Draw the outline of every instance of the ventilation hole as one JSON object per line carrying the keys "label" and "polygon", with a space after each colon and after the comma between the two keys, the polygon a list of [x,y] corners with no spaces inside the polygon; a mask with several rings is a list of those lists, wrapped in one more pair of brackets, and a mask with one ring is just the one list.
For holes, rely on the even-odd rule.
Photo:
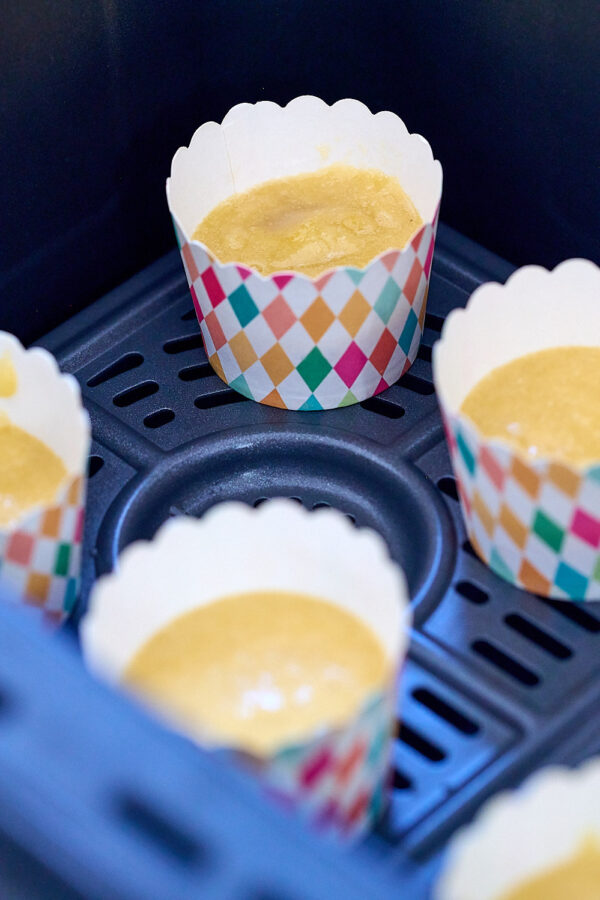
{"label": "ventilation hole", "polygon": [[253,506],[254,508],[258,508],[259,506],[268,501],[269,498],[265,497],[259,497],[254,501]]}
{"label": "ventilation hole", "polygon": [[412,692],[412,696],[416,701],[430,710],[464,734],[469,735],[476,735],[479,731],[479,726],[474,722],[438,696],[427,689],[423,688],[419,688]]}
{"label": "ventilation hole", "polygon": [[192,308],[182,315],[181,318],[182,321],[191,321],[196,319],[197,317],[196,312],[194,308]]}
{"label": "ventilation hole", "polygon": [[398,738],[405,744],[409,746],[422,756],[433,762],[440,762],[444,759],[446,755],[444,751],[429,741],[418,732],[414,730],[404,723],[400,723],[398,731]]}
{"label": "ventilation hole", "polygon": [[178,376],[182,381],[188,382],[198,380],[216,374],[209,363],[201,363],[203,364],[194,365],[186,367],[179,371]]}
{"label": "ventilation hole", "polygon": [[443,494],[456,501],[460,500],[459,499],[455,478],[451,476],[444,476],[437,481],[437,487]]}
{"label": "ventilation hole", "polygon": [[313,503],[312,508],[313,510],[329,508],[331,508],[330,504],[326,502],[318,502],[314,504]]}
{"label": "ventilation hole", "polygon": [[169,408],[162,408],[150,414],[149,414],[144,418],[143,422],[146,427],[152,429],[157,429],[169,423],[175,418],[175,414],[173,410]]}
{"label": "ventilation hole", "polygon": [[386,417],[392,419],[399,419],[406,413],[403,407],[388,400],[385,400],[378,397],[374,397],[361,402],[360,406],[364,409]]}
{"label": "ventilation hole", "polygon": [[140,383],[117,394],[113,398],[113,402],[117,407],[122,408],[128,407],[154,394],[159,390],[159,386],[157,382],[149,380]]}
{"label": "ventilation hole", "polygon": [[417,355],[417,357],[423,361],[431,363],[432,359],[432,347],[425,344],[421,343]]}
{"label": "ventilation hole", "polygon": [[527,619],[518,614],[510,614],[505,617],[505,621],[508,626],[556,658],[562,660],[569,659],[572,655],[572,651],[565,645],[538,627]]}
{"label": "ventilation hole", "polygon": [[144,362],[144,358],[140,353],[132,352],[124,355],[92,377],[87,382],[87,387],[95,387],[117,376],[132,370],[138,367]]}
{"label": "ventilation hole", "polygon": [[292,496],[288,498],[289,500],[294,502],[300,505],[303,505],[303,501],[298,497],[296,496]]}
{"label": "ventilation hole", "polygon": [[539,678],[533,672],[492,644],[484,640],[476,640],[472,645],[472,649],[478,654],[516,680],[526,686],[531,687],[536,686],[539,682]]}
{"label": "ventilation hole", "polygon": [[479,562],[481,561],[470,541],[468,540],[463,542],[462,547],[463,551]]}
{"label": "ventilation hole", "polygon": [[441,331],[444,323],[444,317],[439,316],[433,313],[427,313],[425,317],[425,327],[431,328],[433,330],[439,332]]}
{"label": "ventilation hole", "polygon": [[104,464],[104,460],[100,455],[94,454],[89,457],[88,464],[88,479],[90,479],[101,470]]}
{"label": "ventilation hole", "polygon": [[233,390],[226,390],[218,393],[211,394],[204,396],[197,397],[194,402],[195,406],[199,409],[210,409],[249,400],[245,396]]}
{"label": "ventilation hole", "polygon": [[169,340],[163,346],[164,351],[169,354],[178,354],[189,350],[200,349],[203,347],[202,338],[200,332],[198,332],[193,334]]}
{"label": "ventilation hole", "polygon": [[422,378],[411,373],[407,373],[398,380],[397,384],[400,386],[420,395],[427,396],[433,394],[435,390],[433,384]]}
{"label": "ventilation hole", "polygon": [[591,633],[595,634],[600,632],[600,621],[586,611],[580,606],[572,602],[563,602],[539,596],[538,595],[537,599],[584,630]]}
{"label": "ventilation hole", "polygon": [[346,513],[345,516],[350,522],[352,525],[356,526],[356,521],[355,517],[351,514]]}
{"label": "ventilation hole", "polygon": [[454,590],[465,599],[472,603],[481,605],[487,602],[490,596],[485,591],[474,584],[472,582],[463,580],[459,582],[454,586]]}
{"label": "ventilation hole", "polygon": [[185,511],[174,505],[170,505],[172,506],[169,509],[169,514],[168,512],[169,517],[177,517],[183,515],[185,515]]}
{"label": "ventilation hole", "polygon": [[124,797],[120,804],[120,815],[130,828],[134,829],[157,847],[182,863],[190,864],[205,861],[206,855],[206,849],[198,844],[194,839],[166,820],[144,802],[131,797]]}
{"label": "ventilation hole", "polygon": [[413,784],[412,779],[400,770],[394,768],[392,775],[392,786],[394,790],[407,790],[411,788]]}

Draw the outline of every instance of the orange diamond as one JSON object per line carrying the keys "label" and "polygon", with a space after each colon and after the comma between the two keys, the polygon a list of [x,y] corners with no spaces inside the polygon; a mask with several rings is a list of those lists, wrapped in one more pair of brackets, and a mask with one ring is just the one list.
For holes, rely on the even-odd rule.
{"label": "orange diamond", "polygon": [[367,317],[371,308],[360,291],[356,290],[350,298],[338,318],[351,336],[354,338],[358,331]]}
{"label": "orange diamond", "polygon": [[252,345],[244,332],[240,331],[230,340],[229,345],[238,364],[243,372],[247,370],[258,358],[256,353]]}
{"label": "orange diamond", "polygon": [[214,353],[209,359],[211,366],[217,375],[225,382],[227,382],[222,365],[219,358],[217,353]]}
{"label": "orange diamond", "polygon": [[31,572],[28,577],[26,585],[26,594],[29,602],[33,605],[42,606],[46,600],[49,591],[51,580],[50,576],[34,572]]}
{"label": "orange diamond", "polygon": [[552,583],[547,579],[525,558],[521,564],[518,575],[519,580],[527,589],[533,593],[540,594],[547,597]]}
{"label": "orange diamond", "polygon": [[268,352],[261,357],[261,361],[267,373],[275,385],[280,384],[294,368],[294,367],[283,349],[279,344],[275,344]]}
{"label": "orange diamond", "polygon": [[304,313],[300,320],[313,341],[318,342],[329,327],[334,319],[334,315],[323,299],[319,296]]}
{"label": "orange diamond", "polygon": [[43,516],[42,522],[41,533],[45,536],[55,538],[58,536],[60,527],[61,515],[61,507],[55,507],[46,511]]}

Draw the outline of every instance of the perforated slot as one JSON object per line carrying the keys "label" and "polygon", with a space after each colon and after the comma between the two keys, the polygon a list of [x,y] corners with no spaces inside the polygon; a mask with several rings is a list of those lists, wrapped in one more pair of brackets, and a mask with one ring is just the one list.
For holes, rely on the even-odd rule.
{"label": "perforated slot", "polygon": [[403,407],[388,400],[383,399],[379,397],[373,397],[361,402],[360,405],[363,409],[391,419],[398,419],[405,415],[405,411]]}
{"label": "perforated slot", "polygon": [[454,707],[437,695],[425,688],[418,688],[412,692],[412,696],[416,701],[424,706],[465,735],[476,735],[480,730],[478,725]]}
{"label": "perforated slot", "polygon": [[184,368],[179,371],[178,376],[181,380],[187,382],[199,380],[215,374],[212,366],[208,363],[201,363],[201,364],[189,366]]}
{"label": "perforated slot", "polygon": [[182,321],[191,321],[196,319],[197,317],[196,312],[194,308],[192,308],[182,315],[181,318]]}
{"label": "perforated slot", "polygon": [[211,409],[241,402],[247,401],[248,398],[233,390],[225,390],[220,392],[204,396],[200,396],[195,399],[194,404],[197,408],[202,410]]}
{"label": "perforated slot", "polygon": [[118,807],[119,815],[129,828],[136,832],[145,839],[151,841],[155,847],[181,863],[190,864],[206,863],[208,854],[205,847],[201,846],[198,842],[165,818],[145,802],[135,797],[125,795],[119,800]]}
{"label": "perforated slot", "polygon": [[392,774],[392,785],[393,789],[402,791],[411,789],[413,785],[412,779],[402,771],[394,767]]}
{"label": "perforated slot", "polygon": [[104,459],[100,456],[96,454],[92,454],[89,458],[88,463],[88,478],[90,479],[99,472],[102,468],[104,464]]}
{"label": "perforated slot", "polygon": [[519,614],[510,614],[505,617],[506,624],[515,631],[557,659],[562,660],[566,660],[572,656],[572,651],[566,645],[559,641]]}
{"label": "perforated slot", "polygon": [[536,674],[500,649],[496,646],[486,640],[476,640],[471,645],[474,652],[511,677],[527,687],[534,687],[539,683],[540,679]]}
{"label": "perforated slot", "polygon": [[481,605],[487,602],[489,598],[487,592],[469,581],[463,580],[454,585],[454,590],[465,599],[472,603]]}
{"label": "perforated slot", "polygon": [[444,476],[437,481],[437,487],[442,493],[453,500],[458,501],[459,497],[455,478],[452,476]]}
{"label": "perforated slot", "polygon": [[417,355],[417,359],[418,358],[426,362],[431,363],[432,359],[432,347],[425,344],[421,342]]}
{"label": "perforated slot", "polygon": [[202,348],[203,344],[200,332],[183,336],[169,340],[162,346],[166,353],[171,355]]}
{"label": "perforated slot", "polygon": [[409,746],[419,754],[432,762],[437,763],[442,761],[446,758],[446,753],[436,745],[431,742],[420,733],[405,723],[400,723],[398,730],[398,737],[401,742]]}
{"label": "perforated slot", "polygon": [[174,420],[175,414],[173,410],[169,408],[162,408],[146,416],[143,421],[146,427],[152,429],[156,429],[165,425]]}
{"label": "perforated slot", "polygon": [[445,320],[443,316],[440,316],[430,312],[427,312],[425,318],[425,327],[430,328],[435,331],[441,332]]}
{"label": "perforated slot", "polygon": [[582,607],[572,602],[565,602],[553,600],[539,596],[536,598],[579,627],[588,632],[595,634],[600,632],[600,621]]}
{"label": "perforated slot", "polygon": [[433,394],[435,390],[433,384],[425,379],[424,379],[409,372],[400,378],[397,384],[401,387],[405,388],[413,392],[423,396],[429,396]]}
{"label": "perforated slot", "polygon": [[140,383],[130,388],[124,390],[117,394],[113,398],[113,404],[120,408],[126,408],[158,392],[159,386],[157,382],[152,380],[148,380]]}
{"label": "perforated slot", "polygon": [[140,353],[132,352],[124,355],[103,369],[87,381],[87,387],[95,387],[140,366],[144,362],[144,358]]}

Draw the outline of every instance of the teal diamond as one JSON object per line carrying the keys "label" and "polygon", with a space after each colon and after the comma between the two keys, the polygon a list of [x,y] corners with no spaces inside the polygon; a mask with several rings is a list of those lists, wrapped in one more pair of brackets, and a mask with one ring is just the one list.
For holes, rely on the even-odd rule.
{"label": "teal diamond", "polygon": [[172,222],[175,234],[177,244],[179,249],[181,250],[181,243],[177,227],[176,227],[174,219],[171,217]]}
{"label": "teal diamond", "polygon": [[69,544],[65,543],[60,543],[57,550],[54,568],[54,574],[58,576],[64,576],[68,573],[71,548]]}
{"label": "teal diamond", "polygon": [[243,374],[241,374],[230,382],[230,387],[250,399],[254,399],[253,395]]}
{"label": "teal diamond", "polygon": [[77,591],[77,579],[73,577],[69,578],[67,583],[63,605],[65,612],[69,613],[73,608],[75,603]]}
{"label": "teal diamond", "polygon": [[338,405],[338,409],[339,408],[355,404],[359,401],[352,392],[353,391],[348,391],[344,397]]}
{"label": "teal diamond", "polygon": [[412,309],[411,309],[399,340],[398,342],[405,355],[408,355],[415,331],[418,325],[418,318]]}
{"label": "teal diamond", "polygon": [[590,469],[587,474],[592,479],[597,482],[600,482],[600,467],[595,467],[591,469]]}
{"label": "teal diamond", "polygon": [[495,548],[493,548],[490,557],[489,565],[492,570],[501,577],[511,583],[514,583],[514,575],[505,561]]}
{"label": "teal diamond", "polygon": [[348,268],[347,267],[346,272],[355,285],[358,285],[362,280],[366,272],[360,270]]}
{"label": "teal diamond", "polygon": [[305,411],[313,411],[322,410],[323,408],[317,399],[316,399],[312,393],[305,402],[300,408],[300,410]]}
{"label": "teal diamond", "polygon": [[388,279],[375,304],[373,307],[385,324],[387,324],[396,306],[401,290],[392,278]]}
{"label": "teal diamond", "polygon": [[538,511],[533,522],[533,532],[553,550],[559,552],[563,542],[565,532],[551,519],[541,511]]}
{"label": "teal diamond", "polygon": [[599,556],[592,576],[595,580],[600,581],[600,556]]}
{"label": "teal diamond", "polygon": [[372,766],[379,760],[380,756],[390,737],[389,728],[387,727],[379,730],[369,749],[367,761],[368,765]]}
{"label": "teal diamond", "polygon": [[229,300],[234,311],[243,328],[258,315],[259,311],[250,294],[243,283],[238,288],[229,295]]}
{"label": "teal diamond", "polygon": [[587,579],[579,572],[562,561],[559,565],[554,581],[556,585],[568,595],[573,600],[583,600],[588,583]]}
{"label": "teal diamond", "polygon": [[457,446],[466,467],[472,476],[474,474],[476,466],[475,459],[460,431],[457,431],[456,438]]}
{"label": "teal diamond", "polygon": [[333,368],[316,346],[311,351],[296,368],[312,392],[321,384],[321,383],[330,371]]}

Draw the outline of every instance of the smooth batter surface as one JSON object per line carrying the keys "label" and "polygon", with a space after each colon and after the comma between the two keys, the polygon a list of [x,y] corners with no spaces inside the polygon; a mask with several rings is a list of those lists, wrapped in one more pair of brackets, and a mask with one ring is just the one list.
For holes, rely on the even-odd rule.
{"label": "smooth batter surface", "polygon": [[194,231],[193,239],[200,240],[223,262],[238,262],[254,268],[266,275],[276,272],[293,270],[314,277],[334,266],[345,265],[361,268],[386,249],[401,249],[422,224],[422,219],[396,178],[374,169],[362,169],[336,163],[318,171],[268,181],[244,193],[235,194],[214,208]]}
{"label": "smooth batter surface", "polygon": [[66,468],[58,456],[41,441],[16,426],[2,421],[0,425],[0,526],[10,525],[20,514],[35,506],[53,502],[60,485],[67,475]]}
{"label": "smooth batter surface", "polygon": [[16,371],[9,355],[6,354],[0,358],[0,397],[9,397],[15,394],[18,387]]}
{"label": "smooth batter surface", "polygon": [[325,601],[296,593],[260,592],[230,596],[198,608],[174,620],[150,639],[135,656],[125,672],[124,683],[147,697],[153,705],[171,715],[190,735],[205,736],[264,755],[295,739],[305,737],[321,725],[339,723],[355,712],[370,692],[383,683],[387,667],[384,651],[373,632],[354,616]]}
{"label": "smooth batter surface", "polygon": [[600,844],[597,839],[590,839],[583,844],[581,848],[571,859],[548,871],[529,880],[508,894],[503,896],[501,900],[600,900]]}
{"label": "smooth batter surface", "polygon": [[473,388],[460,408],[478,427],[484,436],[502,438],[519,447],[530,457],[551,456],[567,463],[582,465],[600,461],[600,347],[558,347],[541,351],[521,357],[492,371]]}

